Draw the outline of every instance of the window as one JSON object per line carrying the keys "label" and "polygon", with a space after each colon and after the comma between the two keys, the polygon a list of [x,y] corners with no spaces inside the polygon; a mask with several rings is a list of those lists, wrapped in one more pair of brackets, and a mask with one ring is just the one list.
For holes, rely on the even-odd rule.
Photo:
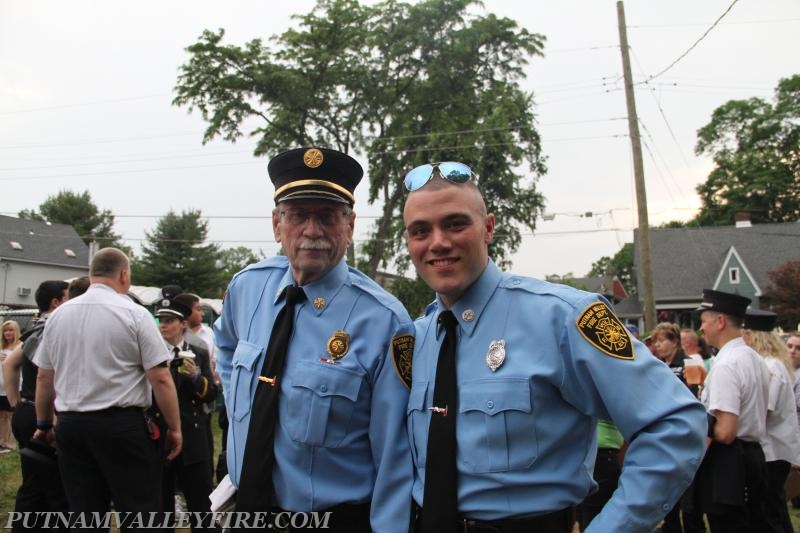
{"label": "window", "polygon": [[729,269],[729,282],[732,284],[740,284],[739,269],[735,267],[734,267],[733,267]]}

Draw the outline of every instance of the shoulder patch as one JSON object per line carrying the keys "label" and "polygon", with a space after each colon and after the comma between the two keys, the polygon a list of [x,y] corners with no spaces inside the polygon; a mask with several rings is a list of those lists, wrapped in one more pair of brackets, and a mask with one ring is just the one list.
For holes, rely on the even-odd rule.
{"label": "shoulder patch", "polygon": [[626,360],[634,360],[634,353],[631,340],[626,329],[615,314],[602,302],[596,302],[591,304],[581,313],[576,322],[576,326],[584,338],[595,347],[608,356]]}
{"label": "shoulder patch", "polygon": [[413,353],[415,341],[414,335],[410,334],[403,334],[392,338],[392,356],[395,369],[402,382],[410,389],[411,384],[412,366]]}

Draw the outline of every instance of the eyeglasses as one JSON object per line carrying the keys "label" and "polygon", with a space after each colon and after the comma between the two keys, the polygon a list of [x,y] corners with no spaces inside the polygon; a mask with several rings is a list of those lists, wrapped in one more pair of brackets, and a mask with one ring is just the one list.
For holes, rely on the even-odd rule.
{"label": "eyeglasses", "polygon": [[459,184],[467,182],[472,176],[477,177],[470,167],[460,162],[439,162],[418,166],[407,173],[404,179],[404,185],[408,191],[416,191],[422,187],[433,178],[434,173],[438,171],[439,175],[444,179],[453,183]]}
{"label": "eyeglasses", "polygon": [[295,208],[291,208],[280,211],[280,215],[284,217],[292,226],[300,226],[306,223],[309,219],[313,217],[323,226],[330,227],[336,225],[340,220],[340,215],[345,214],[343,210],[329,209],[323,209],[315,211],[311,211]]}

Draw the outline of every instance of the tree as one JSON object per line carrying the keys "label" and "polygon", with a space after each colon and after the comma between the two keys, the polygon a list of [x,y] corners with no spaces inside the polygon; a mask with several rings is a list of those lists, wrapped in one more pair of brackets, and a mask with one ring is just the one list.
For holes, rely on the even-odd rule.
{"label": "tree", "polygon": [[408,311],[412,318],[420,316],[423,314],[427,305],[433,302],[435,298],[435,294],[419,276],[415,276],[415,279],[401,278],[394,280],[388,289],[404,306]]}
{"label": "tree", "polygon": [[223,264],[223,255],[217,244],[203,245],[207,236],[207,221],[201,220],[201,211],[189,210],[178,215],[171,211],[158,221],[156,228],[152,233],[145,232],[146,242],[142,247],[141,258],[132,262],[134,284],[160,287],[170,284],[177,284],[188,292],[193,292],[205,297],[222,297],[228,279],[224,278]]}
{"label": "tree", "polygon": [[800,325],[800,303],[797,298],[800,293],[800,261],[788,261],[767,272],[770,284],[765,291],[764,298],[770,305],[770,309],[778,315],[778,325],[787,330],[796,331]]}
{"label": "tree", "polygon": [[100,211],[93,201],[88,191],[79,194],[66,190],[61,190],[58,194],[50,196],[39,206],[38,212],[31,210],[23,210],[18,213],[19,218],[71,225],[87,245],[94,240],[100,248],[113,246],[120,248],[119,236],[113,232],[114,216],[110,210]]}
{"label": "tree", "polygon": [[260,259],[250,248],[243,246],[232,248],[221,250],[221,260],[223,267],[222,276],[228,283],[234,275],[248,265],[258,262]]}
{"label": "tree", "polygon": [[593,263],[590,271],[586,276],[604,276],[609,272],[618,277],[628,294],[632,295],[637,293],[637,287],[636,274],[634,268],[634,250],[633,243],[627,243],[612,257],[605,256]]}
{"label": "tree", "polygon": [[538,134],[534,126],[533,96],[521,90],[518,83],[530,58],[541,54],[544,38],[520,28],[512,19],[470,14],[470,8],[481,4],[474,0],[425,0],[412,4],[389,0],[367,7],[354,0],[320,0],[310,14],[296,17],[299,29],[290,29],[265,46],[258,38],[242,47],[222,44],[224,30],[203,32],[198,42],[188,47],[190,58],[181,68],[173,104],[199,110],[208,124],[203,141],[219,137],[234,142],[255,119],[261,124],[246,133],[259,138],[254,155],[273,154],[290,146],[318,144],[367,154],[370,203],[382,201],[382,211],[367,242],[361,246],[361,267],[370,276],[393,261],[402,273],[408,265],[402,234],[401,210],[405,195],[401,177],[412,167],[431,161],[458,160],[470,164],[480,177],[478,182],[487,199],[488,207],[504,224],[496,234],[491,253],[502,264],[521,243],[520,224],[534,230],[536,218],[542,212],[544,200],[536,188],[537,178],[546,171]]}
{"label": "tree", "polygon": [[774,104],[759,98],[729,101],[714,111],[710,122],[698,131],[698,140],[695,150],[697,154],[711,154],[715,165],[706,182],[696,187],[702,201],[702,208],[694,221],[700,225],[732,225],[736,212],[748,212],[754,223],[800,221],[800,74],[780,81],[776,89]]}

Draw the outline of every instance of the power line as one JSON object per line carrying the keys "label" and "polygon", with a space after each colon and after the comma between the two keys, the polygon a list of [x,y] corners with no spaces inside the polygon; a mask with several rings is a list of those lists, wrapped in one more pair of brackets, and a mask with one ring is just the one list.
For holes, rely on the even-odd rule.
{"label": "power line", "polygon": [[642,83],[646,83],[662,75],[669,70],[685,57],[709,34],[728,13],[739,0],[734,0],[728,7],[714,22],[688,49],[665,68],[653,76],[650,76],[646,82],[639,82]]}

